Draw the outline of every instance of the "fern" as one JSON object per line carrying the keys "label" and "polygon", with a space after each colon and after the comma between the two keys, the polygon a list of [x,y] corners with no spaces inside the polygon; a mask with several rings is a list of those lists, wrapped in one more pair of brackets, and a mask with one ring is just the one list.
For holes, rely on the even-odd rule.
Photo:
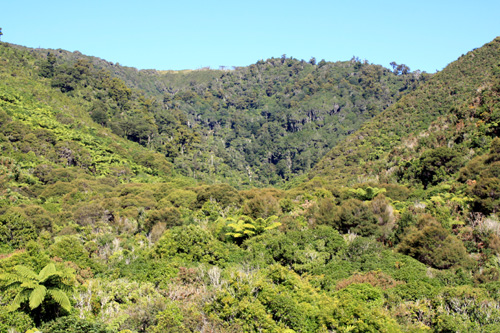
{"label": "fern", "polygon": [[0,281],[4,281],[4,287],[11,289],[19,290],[16,296],[8,308],[9,311],[14,311],[19,308],[22,304],[28,301],[29,308],[32,310],[38,308],[45,301],[47,294],[64,309],[69,312],[72,308],[67,294],[73,291],[74,277],[67,272],[57,270],[54,263],[49,263],[37,274],[27,267],[20,265],[14,267],[14,273],[7,273],[0,275]]}
{"label": "fern", "polygon": [[7,308],[8,311],[11,312],[16,310],[20,307],[22,303],[26,302],[29,298],[30,294],[30,290],[26,289],[18,293],[12,302]]}
{"label": "fern", "polygon": [[23,282],[24,280],[23,278],[18,275],[10,273],[3,273],[5,274],[0,274],[0,281],[4,281],[4,286],[6,287],[10,286],[14,284],[18,284]]}
{"label": "fern", "polygon": [[39,285],[35,288],[34,288],[29,297],[29,305],[30,309],[34,309],[41,305],[47,293],[47,289],[44,285]]}
{"label": "fern", "polygon": [[25,279],[37,279],[38,277],[36,273],[35,273],[29,268],[25,266],[20,265],[16,265],[14,269],[15,269],[18,275]]}
{"label": "fern", "polygon": [[46,281],[50,276],[55,275],[57,274],[55,266],[53,263],[50,263],[44,267],[40,272],[37,278],[40,282]]}
{"label": "fern", "polygon": [[69,312],[71,309],[71,304],[69,299],[66,293],[59,289],[51,289],[47,291],[52,298],[52,299],[58,303],[63,309]]}

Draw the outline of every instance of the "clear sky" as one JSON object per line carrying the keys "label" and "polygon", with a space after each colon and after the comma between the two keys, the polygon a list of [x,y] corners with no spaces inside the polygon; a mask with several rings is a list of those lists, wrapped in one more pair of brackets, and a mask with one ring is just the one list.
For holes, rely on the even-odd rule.
{"label": "clear sky", "polygon": [[32,47],[77,50],[85,54],[141,69],[195,69],[208,66],[215,68],[222,66],[245,66],[270,57],[279,57],[283,54],[307,61],[312,57],[329,61],[348,60],[354,56],[388,67],[391,60],[408,65],[413,70],[418,69],[432,73],[443,68],[463,54],[492,40],[500,34],[500,0],[367,1],[325,0],[308,1],[254,0],[250,1],[180,0],[172,1],[149,0],[135,1],[123,0],[53,1],[27,0],[0,0],[0,26],[3,31],[2,41]]}

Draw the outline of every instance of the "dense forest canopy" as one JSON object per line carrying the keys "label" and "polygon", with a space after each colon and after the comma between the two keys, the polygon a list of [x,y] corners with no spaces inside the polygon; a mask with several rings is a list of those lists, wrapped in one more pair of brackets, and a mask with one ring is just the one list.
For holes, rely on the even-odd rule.
{"label": "dense forest canopy", "polygon": [[500,38],[470,52],[432,76],[393,62],[390,69],[355,58],[341,62],[300,60],[285,56],[259,61],[245,68],[172,72],[139,71],[75,52],[33,49],[0,42],[0,332],[188,332],[195,331],[234,332],[367,332],[466,331],[495,332],[500,330],[500,221],[497,215],[500,209]]}

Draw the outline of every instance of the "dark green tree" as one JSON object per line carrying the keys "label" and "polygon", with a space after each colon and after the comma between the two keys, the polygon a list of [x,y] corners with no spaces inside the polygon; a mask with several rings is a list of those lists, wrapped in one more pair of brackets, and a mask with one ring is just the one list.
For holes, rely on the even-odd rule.
{"label": "dark green tree", "polygon": [[56,63],[56,59],[55,55],[49,52],[47,55],[47,59],[40,65],[40,75],[47,78],[50,78],[54,76],[55,65]]}

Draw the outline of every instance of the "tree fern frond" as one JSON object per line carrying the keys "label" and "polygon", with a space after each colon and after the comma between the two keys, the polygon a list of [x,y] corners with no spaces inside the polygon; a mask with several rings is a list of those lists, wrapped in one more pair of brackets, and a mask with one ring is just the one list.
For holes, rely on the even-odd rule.
{"label": "tree fern frond", "polygon": [[42,285],[38,285],[31,293],[31,294],[29,298],[29,305],[32,310],[38,307],[42,303],[45,298],[47,291],[46,287]]}
{"label": "tree fern frond", "polygon": [[227,227],[231,228],[236,231],[240,231],[242,230],[241,226],[235,223],[231,223],[227,225],[229,226]]}
{"label": "tree fern frond", "polygon": [[60,275],[58,274],[55,266],[54,263],[49,263],[42,269],[38,275],[38,280],[42,282],[43,281],[47,280],[51,275]]}
{"label": "tree fern frond", "polygon": [[21,305],[23,303],[29,299],[30,294],[30,290],[21,290],[16,296],[12,302],[7,308],[8,311],[11,312],[17,310]]}
{"label": "tree fern frond", "polygon": [[3,281],[3,286],[7,287],[15,283],[21,283],[25,280],[16,274],[8,273],[3,273],[5,274],[0,274],[0,281]]}
{"label": "tree fern frond", "polygon": [[21,277],[32,280],[37,280],[38,278],[37,274],[31,269],[25,266],[21,265],[16,265],[14,268],[14,269],[18,274]]}
{"label": "tree fern frond", "polygon": [[228,217],[224,219],[225,222],[228,223],[226,222],[231,222],[235,223],[237,221],[232,217]]}
{"label": "tree fern frond", "polygon": [[224,235],[229,236],[236,238],[239,238],[243,236],[243,235],[244,234],[240,233],[229,232]]}
{"label": "tree fern frond", "polygon": [[250,230],[245,230],[242,232],[246,235],[252,236],[256,233],[254,231]]}
{"label": "tree fern frond", "polygon": [[66,293],[59,289],[49,289],[48,292],[51,297],[64,309],[69,312],[70,312],[71,308],[71,304],[69,299]]}

